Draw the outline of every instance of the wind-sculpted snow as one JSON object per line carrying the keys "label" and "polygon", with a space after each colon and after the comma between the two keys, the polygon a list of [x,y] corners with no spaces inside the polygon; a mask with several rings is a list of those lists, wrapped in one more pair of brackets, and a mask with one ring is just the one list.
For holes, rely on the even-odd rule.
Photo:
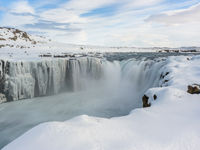
{"label": "wind-sculpted snow", "polygon": [[30,98],[52,94],[56,94],[63,91],[72,90],[77,90],[84,87],[88,83],[84,83],[85,79],[86,78],[90,77],[91,81],[93,79],[99,78],[101,70],[101,60],[99,59],[84,57],[85,58],[69,59],[56,59],[44,60],[33,62],[32,61],[22,62],[6,61],[2,60],[0,64],[0,76],[1,88],[1,92],[6,95],[8,101]]}

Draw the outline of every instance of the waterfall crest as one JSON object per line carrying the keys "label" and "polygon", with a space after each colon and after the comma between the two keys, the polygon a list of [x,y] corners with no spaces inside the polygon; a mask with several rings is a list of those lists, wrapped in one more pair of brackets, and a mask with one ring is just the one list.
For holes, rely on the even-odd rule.
{"label": "waterfall crest", "polygon": [[156,60],[140,60],[132,59],[120,61],[108,61],[104,59],[89,57],[81,57],[74,59],[55,59],[45,60],[33,62],[26,62],[0,61],[0,81],[2,82],[0,88],[0,92],[6,95],[8,101],[24,99],[42,96],[49,95],[57,94],[61,92],[75,91],[84,90],[92,88],[96,89],[100,88],[105,90],[105,92],[109,92],[120,97],[119,92],[120,94],[123,92],[129,94],[134,92],[134,97],[140,93],[144,93],[145,90],[153,86],[157,86],[158,82],[158,76],[157,72],[162,65],[163,65],[163,61],[157,63]]}

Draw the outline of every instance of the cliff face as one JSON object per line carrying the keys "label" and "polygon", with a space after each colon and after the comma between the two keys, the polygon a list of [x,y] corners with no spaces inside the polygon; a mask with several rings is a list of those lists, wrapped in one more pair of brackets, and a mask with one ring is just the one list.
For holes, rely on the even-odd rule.
{"label": "cliff face", "polygon": [[78,90],[83,87],[85,83],[83,78],[90,77],[91,79],[99,77],[101,70],[101,62],[99,59],[84,57],[86,58],[70,59],[54,59],[46,60],[31,62],[17,62],[1,60],[0,63],[0,93],[4,94],[9,102],[10,101],[47,95],[56,94],[63,91]]}
{"label": "cliff face", "polygon": [[[20,61],[4,60],[0,60],[0,93],[4,95],[5,98],[2,101],[12,101],[42,96],[57,94],[61,92],[78,91],[90,88],[97,90],[100,87],[104,89],[109,88],[112,92],[116,90],[120,93],[123,91],[126,92],[135,93],[134,96],[139,96],[137,100],[148,88],[158,86],[160,76],[157,71],[165,64],[163,60],[162,61],[152,60],[144,60],[142,57],[141,60],[132,59],[120,61],[114,61],[112,62],[102,58],[88,57],[69,57],[67,58],[57,58],[41,59],[30,61]],[[115,95],[117,93],[112,93]]]}

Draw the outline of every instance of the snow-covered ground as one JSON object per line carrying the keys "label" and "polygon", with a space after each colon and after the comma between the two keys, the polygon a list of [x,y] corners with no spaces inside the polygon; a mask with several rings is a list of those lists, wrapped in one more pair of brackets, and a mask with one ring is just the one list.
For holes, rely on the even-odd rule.
{"label": "snow-covered ground", "polygon": [[23,31],[13,28],[6,28],[0,27],[0,48],[4,48],[17,49],[30,49],[36,47],[41,47],[50,42],[52,40],[46,39],[47,38],[41,36],[37,36],[31,35]]}
{"label": "snow-covered ground", "polygon": [[[187,86],[191,84],[200,84],[200,56],[180,56],[176,57],[169,57],[165,66],[159,72],[163,74],[160,81],[160,87],[150,89],[145,93],[149,98],[152,107],[134,109],[128,116],[116,117],[109,119],[93,117],[82,115],[65,122],[49,122],[38,125],[20,137],[3,148],[3,150],[42,150],[46,149],[51,150],[62,150],[67,149],[80,150],[118,150],[165,150],[196,150],[200,149],[200,116],[199,118],[200,110],[200,94],[191,94],[187,93]],[[157,99],[153,100],[154,95],[156,95]]]}
{"label": "snow-covered ground", "polygon": [[69,44],[53,41],[44,37],[32,35],[20,30],[12,28],[4,28],[0,27],[0,59],[4,59],[6,58],[11,60],[28,59],[28,60],[33,59],[38,59],[40,55],[44,55],[54,57],[55,55],[64,56],[66,53],[69,54],[85,53],[92,52],[96,53],[97,52],[156,52],[157,50],[158,49],[150,48],[146,48],[124,47],[105,47],[99,46],[79,45]]}
{"label": "snow-covered ground", "polygon": [[69,44],[57,42],[47,38],[30,34],[24,31],[18,30],[19,29],[0,27],[0,59],[21,60],[30,60],[30,59],[34,60],[42,57],[39,56],[44,55],[49,57],[60,56],[65,56],[71,54],[71,55],[75,54],[79,55],[80,53],[83,54],[94,53],[93,55],[95,55],[95,53],[113,52],[200,52],[200,47],[181,47],[177,48],[161,47],[149,47],[144,48],[132,47],[107,47],[103,46],[81,45]]}

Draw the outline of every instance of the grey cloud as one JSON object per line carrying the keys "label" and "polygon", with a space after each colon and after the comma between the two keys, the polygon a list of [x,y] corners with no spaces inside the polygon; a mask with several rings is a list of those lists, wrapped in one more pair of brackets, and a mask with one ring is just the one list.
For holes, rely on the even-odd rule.
{"label": "grey cloud", "polygon": [[8,9],[5,8],[0,6],[0,11],[6,11]]}
{"label": "grey cloud", "polygon": [[173,24],[181,24],[193,22],[199,22],[200,20],[200,3],[198,3],[198,4],[186,9],[181,9],[183,10],[176,11],[169,13],[162,13],[154,15],[152,15],[145,20],[145,21],[150,22],[154,22],[163,23],[168,25]]}
{"label": "grey cloud", "polygon": [[[23,27],[38,29],[36,28],[40,29],[55,30],[63,31],[78,32],[82,30],[79,28],[73,28],[73,26],[71,24],[67,23],[57,23],[49,21],[44,21],[40,20],[38,23],[34,24],[28,24]],[[63,28],[59,28],[59,26],[63,26]]]}

